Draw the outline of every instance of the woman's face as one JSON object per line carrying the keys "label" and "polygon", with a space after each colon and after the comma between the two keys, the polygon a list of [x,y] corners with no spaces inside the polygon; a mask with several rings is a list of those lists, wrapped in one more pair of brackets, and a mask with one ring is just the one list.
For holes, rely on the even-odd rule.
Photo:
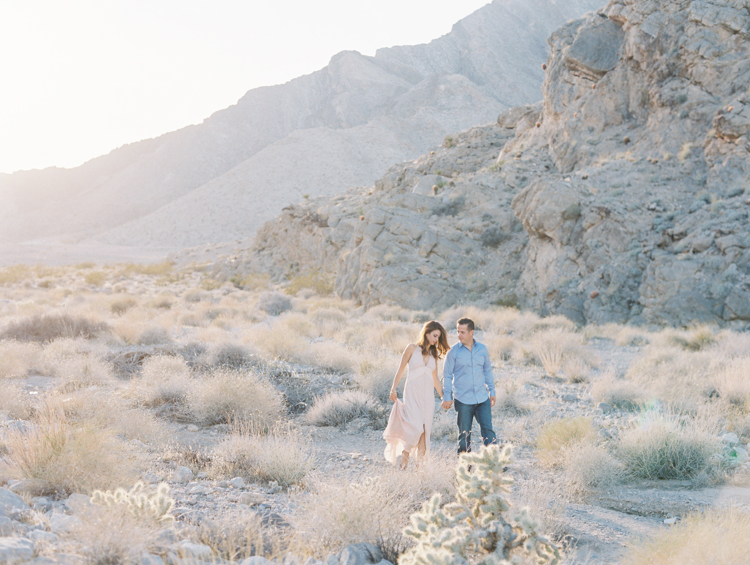
{"label": "woman's face", "polygon": [[437,343],[440,337],[441,333],[441,331],[437,329],[436,329],[426,335],[427,338],[430,345],[433,346]]}

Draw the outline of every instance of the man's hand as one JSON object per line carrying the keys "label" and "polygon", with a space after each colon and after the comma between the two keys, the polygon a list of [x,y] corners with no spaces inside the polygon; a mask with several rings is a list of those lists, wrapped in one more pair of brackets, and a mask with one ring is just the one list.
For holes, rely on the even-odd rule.
{"label": "man's hand", "polygon": [[453,403],[452,401],[443,401],[441,405],[442,407],[442,408],[446,409],[446,410],[451,408]]}
{"label": "man's hand", "polygon": [[491,407],[494,407],[496,402],[496,398],[495,396],[491,396],[490,399]]}

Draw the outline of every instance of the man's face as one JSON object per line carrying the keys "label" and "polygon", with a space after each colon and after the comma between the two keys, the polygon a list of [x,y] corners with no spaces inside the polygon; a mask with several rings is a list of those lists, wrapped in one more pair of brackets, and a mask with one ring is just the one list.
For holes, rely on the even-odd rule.
{"label": "man's face", "polygon": [[463,325],[457,324],[457,332],[459,341],[464,345],[467,346],[473,343],[474,330],[469,330],[467,325]]}

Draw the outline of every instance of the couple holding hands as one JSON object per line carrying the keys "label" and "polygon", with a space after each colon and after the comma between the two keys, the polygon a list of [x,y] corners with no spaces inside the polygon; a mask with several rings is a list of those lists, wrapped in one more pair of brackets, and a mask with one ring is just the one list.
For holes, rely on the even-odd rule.
{"label": "couple holding hands", "polygon": [[[405,469],[411,456],[416,453],[420,461],[429,456],[430,446],[430,434],[435,406],[433,388],[442,399],[442,408],[447,409],[455,407],[459,432],[458,453],[470,451],[470,439],[473,419],[479,424],[484,446],[497,442],[491,420],[491,408],[495,403],[494,377],[487,347],[474,340],[474,322],[468,318],[460,318],[457,323],[458,343],[449,349],[446,331],[439,322],[431,321],[424,324],[417,343],[407,345],[390,391],[390,398],[394,403],[383,437],[386,441],[385,457],[388,461]],[[397,398],[396,389],[408,364],[409,370],[402,401]],[[437,361],[446,355],[443,382],[438,378]]]}

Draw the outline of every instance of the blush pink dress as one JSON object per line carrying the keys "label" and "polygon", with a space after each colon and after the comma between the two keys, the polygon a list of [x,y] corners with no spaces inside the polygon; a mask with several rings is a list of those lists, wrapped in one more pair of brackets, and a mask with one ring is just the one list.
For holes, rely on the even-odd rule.
{"label": "blush pink dress", "polygon": [[404,401],[396,400],[392,408],[387,426],[382,435],[386,441],[385,459],[393,464],[397,464],[399,456],[405,451],[409,452],[411,456],[415,454],[420,437],[424,432],[426,450],[425,457],[429,457],[430,449],[430,435],[435,407],[433,379],[432,374],[436,368],[436,359],[430,355],[426,365],[418,347],[412,355],[408,363],[408,375],[404,389]]}

